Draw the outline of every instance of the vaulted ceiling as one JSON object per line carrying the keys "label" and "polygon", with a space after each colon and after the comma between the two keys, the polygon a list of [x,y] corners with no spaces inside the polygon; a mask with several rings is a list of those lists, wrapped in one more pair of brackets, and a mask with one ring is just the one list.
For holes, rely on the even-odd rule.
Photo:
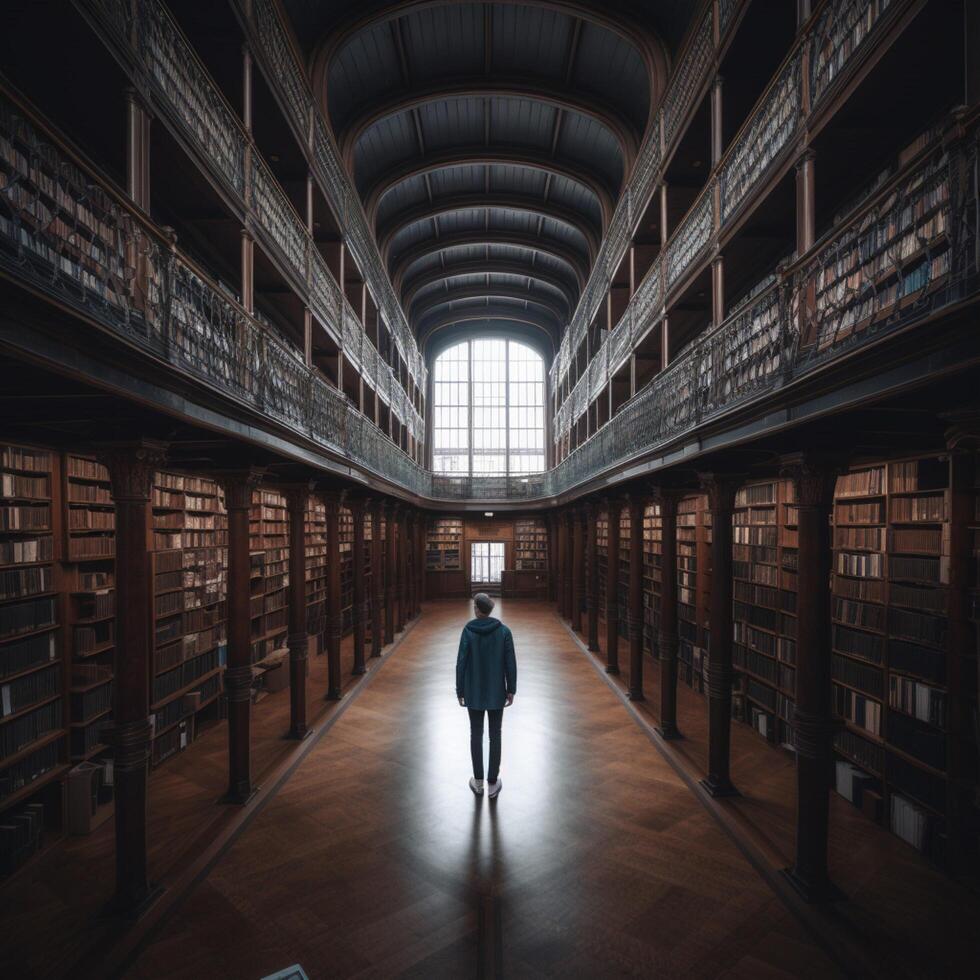
{"label": "vaulted ceiling", "polygon": [[473,3],[438,0],[350,3],[285,0],[285,6],[308,55],[313,79],[403,305],[420,341],[475,322],[537,328],[550,351],[570,318],[663,87],[670,57],[695,5],[685,0],[666,0],[631,10],[627,4],[549,0]]}

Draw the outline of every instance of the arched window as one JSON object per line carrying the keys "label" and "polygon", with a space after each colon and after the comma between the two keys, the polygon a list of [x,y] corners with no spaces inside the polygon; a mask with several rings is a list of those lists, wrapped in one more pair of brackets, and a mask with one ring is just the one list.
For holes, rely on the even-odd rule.
{"label": "arched window", "polygon": [[517,341],[494,338],[469,339],[445,350],[435,361],[433,377],[433,467],[436,473],[495,476],[535,473],[545,470],[544,433],[545,381],[543,359],[533,349]]}

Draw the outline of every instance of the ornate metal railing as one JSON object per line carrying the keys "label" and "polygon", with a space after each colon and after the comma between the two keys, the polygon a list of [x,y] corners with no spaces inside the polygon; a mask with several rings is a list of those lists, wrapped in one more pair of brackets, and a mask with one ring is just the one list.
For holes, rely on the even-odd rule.
{"label": "ornate metal railing", "polygon": [[[806,254],[765,281],[716,328],[695,340],[606,424],[551,471],[524,477],[451,477],[429,473],[399,449],[295,351],[223,291],[160,230],[28,112],[0,92],[0,271],[81,315],[158,364],[157,377],[165,378],[167,366],[234,404],[392,484],[429,499],[538,500],[566,494],[732,415],[764,403],[784,387],[801,381],[832,362],[980,294],[980,158],[977,121],[957,118],[923,142],[918,154],[856,206]],[[74,341],[97,353],[93,337],[78,334]],[[389,397],[406,397],[391,377]]]}
{"label": "ornate metal railing", "polygon": [[250,37],[254,54],[266,67],[269,84],[280,93],[281,101],[301,146],[308,147],[311,167],[342,224],[347,242],[394,336],[396,345],[410,372],[424,389],[426,369],[414,337],[395,294],[358,196],[353,188],[307,80],[307,76],[276,5],[270,0],[235,0],[233,6]]}
{"label": "ornate metal railing", "polygon": [[[674,232],[666,249],[666,269],[663,257],[646,274],[668,290],[682,279],[757,187],[761,187],[777,160],[783,159],[806,120],[803,99],[803,72],[809,63],[811,114],[855,62],[869,41],[884,26],[886,11],[895,12],[904,0],[826,0],[806,34],[799,37],[790,54],[705,187],[699,202],[707,210],[717,182],[721,208],[704,238],[707,211],[692,212]],[[662,127],[665,147],[670,147],[682,134],[681,122],[691,110],[695,96],[702,91],[714,63],[710,10],[699,21],[678,64],[655,125],[657,141]],[[550,370],[554,390],[566,373],[628,244],[618,233],[613,240],[608,235]],[[663,155],[658,144],[654,152],[649,132],[638,158],[637,166],[617,207],[614,225],[621,212],[641,213],[661,176]],[[662,310],[651,305],[642,282],[623,316],[634,336],[643,333]],[[589,403],[580,397],[568,398],[560,405],[552,432],[556,438],[563,436]],[[736,17],[740,0],[723,0],[719,8],[720,38],[724,39]],[[648,162],[655,157],[658,165],[651,169]],[[611,369],[616,362],[606,357]]]}
{"label": "ornate metal railing", "polygon": [[[348,318],[356,317],[320,255],[304,223],[235,115],[160,0],[76,0],[81,9],[92,17],[136,85],[164,115],[203,164],[227,190],[256,235],[265,240],[292,285],[308,303],[316,318],[344,344],[354,344],[358,350],[344,350],[352,362],[360,364],[360,339],[345,329]],[[275,29],[279,17],[255,3],[256,24],[266,49],[276,55],[278,76],[288,95],[305,90],[303,77],[292,60],[287,38]],[[425,368],[413,339],[395,323],[392,327],[397,344],[413,375],[424,382]],[[423,420],[408,397],[400,403],[399,414],[415,438],[424,439]],[[302,115],[302,146],[309,146],[309,108],[297,103],[294,110]],[[314,146],[311,153],[321,165],[330,148]],[[375,388],[379,382],[376,375],[365,374],[365,380]],[[328,139],[322,127],[314,130],[313,139]],[[362,246],[356,250],[362,269],[366,265]],[[347,204],[343,212],[350,222],[354,213]],[[334,183],[334,190],[346,191],[346,185]]]}

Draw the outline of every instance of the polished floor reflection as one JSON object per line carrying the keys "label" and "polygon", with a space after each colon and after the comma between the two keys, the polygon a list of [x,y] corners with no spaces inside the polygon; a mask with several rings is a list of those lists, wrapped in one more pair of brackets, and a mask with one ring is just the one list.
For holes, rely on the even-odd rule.
{"label": "polished floor reflection", "polygon": [[468,603],[430,603],[400,647],[146,948],[130,971],[131,977],[260,977],[299,962],[310,977],[615,976],[836,976],[832,962],[814,945],[650,743],[546,604],[507,601],[497,611],[514,631],[519,663],[518,699],[503,715],[503,794],[493,802],[469,791],[468,722],[454,698],[454,663],[459,630],[469,615]]}

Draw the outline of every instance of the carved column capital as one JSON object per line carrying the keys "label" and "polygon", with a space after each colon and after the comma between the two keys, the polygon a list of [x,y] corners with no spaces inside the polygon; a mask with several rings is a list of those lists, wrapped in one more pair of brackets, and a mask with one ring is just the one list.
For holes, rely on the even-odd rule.
{"label": "carved column capital", "polygon": [[819,508],[829,510],[832,504],[837,477],[845,469],[840,456],[823,455],[812,453],[800,453],[783,457],[780,461],[780,476],[791,479],[794,485],[797,506],[807,508]]}
{"label": "carved column capital", "polygon": [[652,485],[650,489],[651,496],[658,505],[660,509],[660,515],[663,517],[671,517],[676,516],[678,502],[682,494],[680,491],[663,487],[659,485]]}
{"label": "carved column capital", "polygon": [[344,498],[343,503],[351,513],[355,519],[363,519],[366,510],[367,502],[365,498],[351,495]]}
{"label": "carved column capital", "polygon": [[713,513],[730,511],[734,509],[735,494],[744,478],[742,474],[717,473],[712,472],[702,472],[698,474],[701,489],[708,495],[709,507]]}
{"label": "carved column capital", "polygon": [[96,458],[108,468],[112,494],[114,501],[146,501],[151,498],[154,476],[156,472],[165,462],[168,443],[147,439],[137,440],[98,444],[95,448]]}
{"label": "carved column capital", "polygon": [[345,505],[347,493],[347,490],[329,490],[321,491],[320,495],[325,507],[326,511],[328,517],[339,514],[341,507]]}
{"label": "carved column capital", "polygon": [[226,510],[246,510],[251,507],[253,490],[259,486],[266,472],[264,468],[254,467],[250,467],[239,470],[230,470],[221,472],[216,475],[224,490]]}
{"label": "carved column capital", "polygon": [[309,497],[313,489],[313,480],[296,483],[280,484],[278,488],[285,499],[290,513],[305,513]]}

